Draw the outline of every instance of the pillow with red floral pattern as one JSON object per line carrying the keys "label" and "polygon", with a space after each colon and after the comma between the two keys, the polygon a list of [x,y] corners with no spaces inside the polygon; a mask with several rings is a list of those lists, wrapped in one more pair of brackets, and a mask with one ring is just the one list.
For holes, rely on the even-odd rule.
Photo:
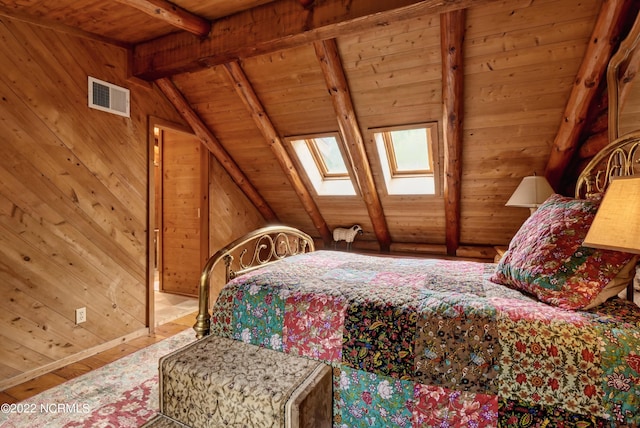
{"label": "pillow with red floral pattern", "polygon": [[[637,260],[636,256],[622,252],[583,247],[582,243],[600,204],[600,199],[581,200],[554,194],[547,199],[525,222],[512,240],[491,278],[493,282],[509,286],[533,295],[543,302],[567,309],[588,309],[595,306],[625,287],[633,278],[633,267]],[[609,290],[607,295],[599,296],[607,286],[615,284],[617,288],[613,291]]]}

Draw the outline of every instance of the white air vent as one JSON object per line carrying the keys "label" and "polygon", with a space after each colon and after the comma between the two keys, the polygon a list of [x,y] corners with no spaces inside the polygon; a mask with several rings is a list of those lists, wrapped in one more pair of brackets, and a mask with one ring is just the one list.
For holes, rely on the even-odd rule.
{"label": "white air vent", "polygon": [[88,107],[123,116],[130,117],[130,92],[128,89],[88,76]]}

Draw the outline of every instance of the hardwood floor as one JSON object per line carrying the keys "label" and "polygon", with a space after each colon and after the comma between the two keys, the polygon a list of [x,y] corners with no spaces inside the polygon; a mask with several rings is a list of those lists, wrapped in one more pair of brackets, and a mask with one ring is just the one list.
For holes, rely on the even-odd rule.
{"label": "hardwood floor", "polygon": [[196,298],[171,294],[167,293],[163,293],[156,291],[155,294],[155,325],[159,326],[176,319],[198,311],[198,299]]}
{"label": "hardwood floor", "polygon": [[191,297],[161,292],[159,290],[159,274],[158,270],[155,270],[154,275],[154,290],[155,312],[155,326],[158,326],[198,310],[198,301],[197,297]]}
{"label": "hardwood floor", "polygon": [[141,337],[119,345],[115,347],[33,379],[0,392],[0,403],[15,403],[26,399],[46,390],[59,385],[64,382],[96,369],[116,360],[192,327],[195,321],[197,310],[189,314],[157,326],[154,335]]}

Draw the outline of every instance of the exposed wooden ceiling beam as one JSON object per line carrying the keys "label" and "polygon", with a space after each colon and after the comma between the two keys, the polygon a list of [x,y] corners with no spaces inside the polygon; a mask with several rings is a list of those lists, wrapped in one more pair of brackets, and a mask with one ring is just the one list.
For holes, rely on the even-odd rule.
{"label": "exposed wooden ceiling beam", "polygon": [[260,194],[251,183],[217,139],[198,115],[191,107],[182,94],[169,78],[159,79],[155,82],[167,98],[190,126],[193,130],[195,134],[220,163],[224,169],[228,172],[232,179],[268,222],[278,222],[277,216]]}
{"label": "exposed wooden ceiling beam", "polygon": [[589,44],[580,67],[564,112],[560,126],[555,138],[546,167],[545,175],[551,185],[557,192],[560,187],[563,175],[572,158],[578,146],[580,136],[585,125],[586,119],[590,105],[597,93],[600,82],[603,78],[614,48],[612,41],[618,34],[618,24],[628,9],[629,3],[625,0],[612,0],[603,2],[600,12],[593,29]]}
{"label": "exposed wooden ceiling beam", "polygon": [[193,34],[199,37],[203,37],[209,34],[211,27],[210,21],[194,14],[166,0],[114,0],[120,3],[133,7],[155,18],[161,19],[171,25]]}
{"label": "exposed wooden ceiling beam", "polygon": [[[613,99],[609,99],[608,94],[601,95],[607,102],[599,101],[599,103],[608,104],[609,109],[615,110],[624,105],[627,98],[640,69],[640,49],[633,49],[624,54],[624,60],[619,64],[614,66],[617,70],[613,73],[607,70],[608,80],[618,76],[617,90],[609,91],[612,82],[607,81],[607,87],[605,91],[614,92]],[[611,114],[606,117],[610,123],[597,132],[591,134],[580,146],[577,156],[579,160],[590,159],[608,144],[609,142],[618,137],[618,115]],[[640,40],[640,16],[628,36],[637,41]],[[621,43],[619,50],[611,59],[608,68],[611,68],[621,50],[627,50],[629,46],[623,46]]]}
{"label": "exposed wooden ceiling beam", "polygon": [[204,39],[185,32],[174,33],[154,40],[136,45],[133,54],[132,75],[150,80],[214,65],[219,65],[239,59],[303,45],[318,40],[328,39],[401,20],[489,3],[497,0],[355,0],[325,0],[303,9],[297,3],[290,0],[277,0],[218,20],[213,24],[210,34]]}
{"label": "exposed wooden ceiling beam", "polygon": [[346,145],[349,160],[358,181],[359,188],[366,205],[381,251],[388,252],[390,247],[391,239],[381,203],[379,198],[358,122],[354,110],[350,93],[338,51],[335,39],[313,42],[336,113],[339,126]]}
{"label": "exposed wooden ceiling beam", "polygon": [[448,255],[454,256],[459,245],[460,237],[460,212],[463,132],[463,97],[464,93],[463,52],[463,44],[465,32],[465,10],[458,10],[445,13],[440,15],[441,46],[442,58],[442,89],[443,111],[444,165],[445,236]]}
{"label": "exposed wooden ceiling beam", "polygon": [[238,62],[226,63],[224,67],[238,94],[273,152],[299,198],[304,208],[314,224],[325,244],[329,245],[332,241],[331,233],[313,198],[299,174],[285,148],[283,143],[247,77]]}

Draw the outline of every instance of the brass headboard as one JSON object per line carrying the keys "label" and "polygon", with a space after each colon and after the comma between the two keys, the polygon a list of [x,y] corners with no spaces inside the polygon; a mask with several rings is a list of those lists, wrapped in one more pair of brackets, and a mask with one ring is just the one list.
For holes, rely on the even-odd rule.
{"label": "brass headboard", "polygon": [[[632,176],[640,176],[640,130],[627,134],[615,140],[600,151],[587,165],[578,178],[576,185],[575,196],[577,199],[604,193],[611,180],[617,177]],[[633,282],[627,288],[626,296],[627,300],[633,301],[634,297]]]}
{"label": "brass headboard", "polygon": [[311,252],[315,250],[313,239],[305,233],[297,229],[286,226],[268,226],[254,231],[234,241],[218,251],[210,257],[204,267],[200,278],[199,299],[199,310],[194,327],[198,339],[209,334],[210,326],[209,302],[210,290],[210,280],[212,271],[219,261],[224,260],[225,266],[225,283],[240,275],[290,256],[307,252]]}
{"label": "brass headboard", "polygon": [[576,185],[575,196],[579,198],[594,194],[603,193],[612,179],[616,177],[627,176],[640,175],[640,131],[635,131],[617,139],[601,150],[587,165],[578,178]]}

